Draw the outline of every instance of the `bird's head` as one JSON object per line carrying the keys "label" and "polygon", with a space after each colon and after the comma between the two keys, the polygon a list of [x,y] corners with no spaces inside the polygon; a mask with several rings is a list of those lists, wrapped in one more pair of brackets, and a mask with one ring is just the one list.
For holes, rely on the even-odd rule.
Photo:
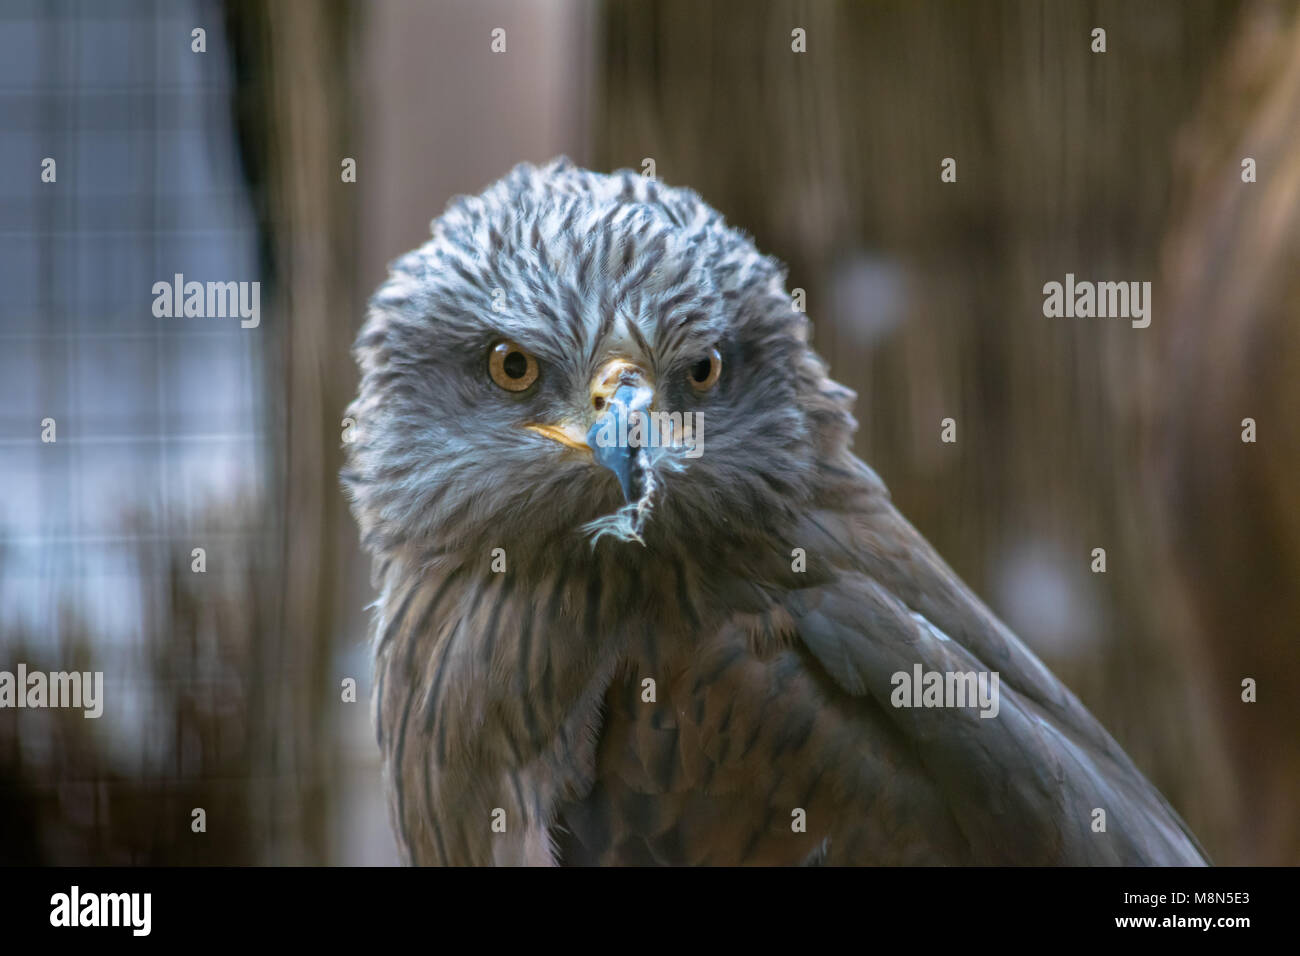
{"label": "bird's head", "polygon": [[363,379],[349,414],[356,420],[345,476],[367,547],[379,554],[397,547],[464,556],[492,548],[537,550],[581,543],[588,551],[604,538],[617,548],[690,548],[690,541],[788,520],[810,494],[818,463],[844,447],[854,425],[847,409],[853,394],[830,381],[807,343],[807,324],[784,289],[784,269],[689,190],[670,188],[628,171],[603,176],[560,160],[540,168],[522,164],[479,196],[456,199],[432,226],[432,240],[393,263],[389,279],[376,291],[355,348]]}

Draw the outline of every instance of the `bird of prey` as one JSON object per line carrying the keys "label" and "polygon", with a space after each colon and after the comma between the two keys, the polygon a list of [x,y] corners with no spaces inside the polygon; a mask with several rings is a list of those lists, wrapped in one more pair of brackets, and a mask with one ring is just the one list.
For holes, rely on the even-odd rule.
{"label": "bird of prey", "polygon": [[851,453],[853,393],[831,380],[785,287],[785,269],[692,192],[626,171],[599,175],[563,161],[519,167],[478,196],[456,198],[432,225],[432,239],[393,262],[354,345],[361,376],[343,476],[376,583],[374,714],[396,836],[410,864],[1201,864],[1206,857],[1184,823],[1074,695],[983,605],[896,509],[878,475]]}

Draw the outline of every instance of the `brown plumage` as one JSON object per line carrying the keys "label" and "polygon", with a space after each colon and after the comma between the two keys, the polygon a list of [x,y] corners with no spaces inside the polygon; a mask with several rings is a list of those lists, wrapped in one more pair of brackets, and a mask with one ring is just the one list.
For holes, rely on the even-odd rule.
{"label": "brown plumage", "polygon": [[[363,376],[346,480],[381,591],[376,620],[376,719],[400,846],[410,863],[646,863],[691,864],[908,863],[1202,863],[1203,856],[1182,822],[1072,694],[972,595],[894,508],[880,479],[849,452],[851,393],[832,382],[806,342],[806,319],[791,308],[781,269],[695,196],[625,172],[604,177],[560,163],[518,169],[483,195],[451,205],[426,246],[396,263],[356,344]],[[919,666],[925,673],[997,672],[1001,688],[995,717],[970,706],[897,707],[896,680]],[[600,445],[600,425],[635,420],[642,407],[702,416],[700,455],[677,443]]]}

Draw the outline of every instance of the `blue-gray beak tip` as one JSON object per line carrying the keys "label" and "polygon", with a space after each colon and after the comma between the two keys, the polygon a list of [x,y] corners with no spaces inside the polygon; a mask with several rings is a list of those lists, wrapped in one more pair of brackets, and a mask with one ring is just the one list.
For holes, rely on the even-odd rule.
{"label": "blue-gray beak tip", "polygon": [[630,442],[634,416],[646,412],[653,397],[653,391],[645,386],[622,385],[618,388],[608,403],[607,409],[589,429],[586,439],[596,461],[614,473],[620,484],[625,500],[630,503],[638,500],[644,485],[644,476],[641,444]]}

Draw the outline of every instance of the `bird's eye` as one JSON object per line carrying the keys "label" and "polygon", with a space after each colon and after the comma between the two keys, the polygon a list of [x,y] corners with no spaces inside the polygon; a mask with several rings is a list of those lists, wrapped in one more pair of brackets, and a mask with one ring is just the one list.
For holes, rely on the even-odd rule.
{"label": "bird's eye", "polygon": [[721,370],[721,356],[717,349],[713,347],[707,355],[691,366],[688,376],[691,386],[698,391],[705,391],[713,387],[718,380]]}
{"label": "bird's eye", "polygon": [[529,388],[537,379],[539,373],[538,360],[511,341],[500,341],[493,346],[489,353],[489,373],[494,383],[505,390],[519,392]]}

